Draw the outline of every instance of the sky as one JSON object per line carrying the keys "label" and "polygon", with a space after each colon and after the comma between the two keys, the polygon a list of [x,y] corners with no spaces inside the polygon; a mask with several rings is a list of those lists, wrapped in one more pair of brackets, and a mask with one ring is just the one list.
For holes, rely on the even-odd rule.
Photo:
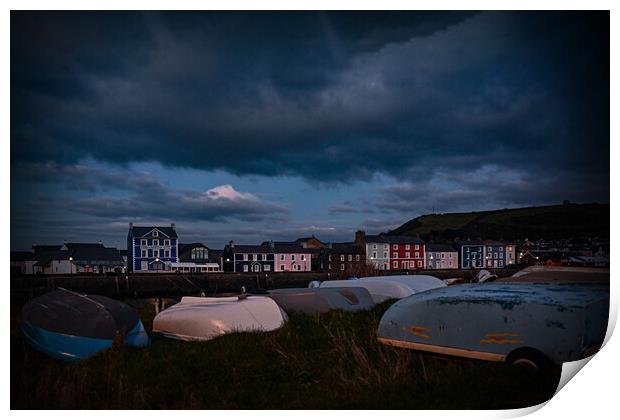
{"label": "sky", "polygon": [[609,12],[11,12],[11,250],[28,250],[33,243],[94,242],[125,249],[128,224],[155,226],[175,223],[181,242],[200,242],[219,250],[231,239],[242,245],[314,235],[325,241],[351,241],[359,228],[371,234],[385,232],[419,215],[575,202],[609,202],[610,156]]}

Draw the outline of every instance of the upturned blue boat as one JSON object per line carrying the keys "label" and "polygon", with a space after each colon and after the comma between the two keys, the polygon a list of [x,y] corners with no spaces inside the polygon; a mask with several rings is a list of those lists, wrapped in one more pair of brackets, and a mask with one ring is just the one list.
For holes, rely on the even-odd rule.
{"label": "upturned blue boat", "polygon": [[579,360],[595,353],[603,343],[606,331],[609,311],[609,283],[491,283],[487,284],[466,284],[431,290],[400,300],[390,307],[383,316],[378,327],[378,340],[384,344],[434,353],[493,361],[506,361],[513,364],[540,368],[559,365],[564,362]]}
{"label": "upturned blue boat", "polygon": [[84,295],[63,289],[59,289],[36,298],[26,303],[22,310],[22,319],[21,330],[26,341],[40,352],[64,361],[74,362],[87,358],[112,346],[115,338],[122,337],[124,345],[132,347],[145,347],[149,345],[149,338],[135,310],[126,304],[103,296],[93,295]]}

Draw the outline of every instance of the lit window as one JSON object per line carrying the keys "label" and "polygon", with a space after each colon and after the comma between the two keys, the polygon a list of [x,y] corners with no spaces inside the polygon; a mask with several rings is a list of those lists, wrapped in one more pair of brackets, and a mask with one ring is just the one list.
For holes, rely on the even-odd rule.
{"label": "lit window", "polygon": [[340,265],[340,270],[344,270],[345,269],[345,265],[343,264]]}
{"label": "lit window", "polygon": [[270,265],[263,265],[263,270],[266,271],[270,271]]}
{"label": "lit window", "polygon": [[352,261],[352,257],[353,257],[350,253],[348,256],[348,261],[351,262]]}
{"label": "lit window", "polygon": [[345,261],[345,256],[343,255],[340,256],[340,261]]}

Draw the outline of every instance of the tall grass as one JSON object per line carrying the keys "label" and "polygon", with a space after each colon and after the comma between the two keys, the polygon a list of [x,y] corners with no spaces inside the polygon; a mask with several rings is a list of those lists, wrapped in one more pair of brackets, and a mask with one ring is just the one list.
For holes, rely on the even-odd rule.
{"label": "tall grass", "polygon": [[[499,364],[441,357],[380,345],[374,336],[382,313],[390,306],[387,302],[371,311],[355,313],[333,312],[320,316],[291,315],[288,325],[272,333],[235,333],[206,342],[196,343],[182,342],[154,337],[148,349],[131,349],[118,346],[81,363],[66,364],[41,355],[24,343],[17,329],[11,328],[11,408],[69,408],[126,409],[191,408],[249,409],[282,408],[367,408],[508,408],[529,406],[546,400],[553,394],[557,381],[551,378],[537,377],[517,369]],[[154,314],[149,305],[139,310],[148,329]],[[12,305],[12,326],[17,326],[19,306]]]}

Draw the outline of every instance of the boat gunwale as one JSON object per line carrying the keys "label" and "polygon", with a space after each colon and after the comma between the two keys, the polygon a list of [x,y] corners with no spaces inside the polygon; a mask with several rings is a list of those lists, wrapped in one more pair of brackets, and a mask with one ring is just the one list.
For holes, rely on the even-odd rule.
{"label": "boat gunwale", "polygon": [[410,349],[432,353],[436,353],[451,356],[498,362],[506,361],[507,355],[497,353],[472,350],[445,346],[435,345],[399,340],[378,337],[378,341],[383,344],[403,348]]}

